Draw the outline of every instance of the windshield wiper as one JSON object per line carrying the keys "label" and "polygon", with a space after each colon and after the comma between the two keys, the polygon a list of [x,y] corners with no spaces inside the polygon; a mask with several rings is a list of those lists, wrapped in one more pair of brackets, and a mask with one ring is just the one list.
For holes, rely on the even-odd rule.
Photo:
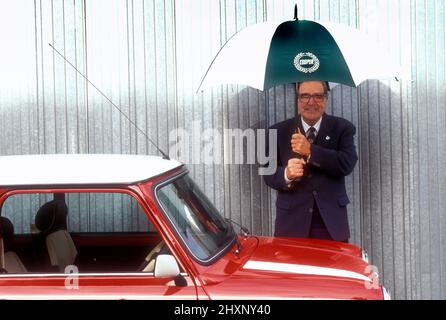
{"label": "windshield wiper", "polygon": [[231,226],[235,225],[239,227],[241,231],[243,236],[246,238],[250,235],[250,231],[245,227],[241,225],[233,220],[229,218],[225,218],[226,221],[231,224]]}
{"label": "windshield wiper", "polygon": [[235,241],[236,241],[237,248],[233,253],[236,255],[238,255],[241,251],[243,248],[239,239],[237,235],[231,222],[232,221],[228,219],[224,219],[228,222],[228,231],[230,230],[234,233],[235,237]]}
{"label": "windshield wiper", "polygon": [[[236,222],[229,218],[225,218],[225,219],[228,224],[228,228],[229,226],[234,233],[235,233],[235,231],[233,225],[234,224],[240,227],[241,231],[242,231],[244,238],[247,238],[250,233],[249,230]],[[236,233],[235,236],[237,248],[234,252],[234,254],[238,255],[243,248],[243,247],[237,235]]]}

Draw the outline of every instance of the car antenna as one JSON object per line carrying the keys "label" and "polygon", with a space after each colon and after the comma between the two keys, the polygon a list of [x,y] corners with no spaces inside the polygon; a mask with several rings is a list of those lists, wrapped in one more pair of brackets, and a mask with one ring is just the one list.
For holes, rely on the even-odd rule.
{"label": "car antenna", "polygon": [[75,69],[78,74],[79,74],[90,84],[109,102],[136,128],[139,132],[143,134],[150,143],[155,146],[157,150],[161,153],[162,157],[167,160],[170,160],[169,156],[161,150],[157,144],[141,129],[137,126],[135,122],[130,119],[116,104],[110,99],[94,84],[81,72],[62,54],[50,43],[49,42],[49,46],[61,57],[73,68]]}

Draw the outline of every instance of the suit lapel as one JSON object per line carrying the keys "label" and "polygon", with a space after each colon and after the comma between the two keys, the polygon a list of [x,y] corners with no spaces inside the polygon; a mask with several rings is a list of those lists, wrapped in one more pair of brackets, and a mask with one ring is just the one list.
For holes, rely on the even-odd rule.
{"label": "suit lapel", "polygon": [[315,143],[320,146],[324,146],[329,144],[331,139],[330,135],[332,130],[333,124],[333,118],[330,116],[324,113],[323,118],[321,124],[320,129],[317,135]]}
{"label": "suit lapel", "polygon": [[[334,118],[324,113],[319,131],[316,138],[315,144],[320,146],[327,147],[329,146],[332,138],[332,131],[334,122],[333,120]],[[303,127],[301,116],[299,115],[292,123],[288,124],[286,137],[289,137],[290,140],[282,141],[284,149],[282,150],[287,150],[287,154],[289,151],[289,157],[294,157],[294,153],[291,151],[290,142],[291,137],[297,130],[298,127],[303,135],[305,135],[305,131]]]}

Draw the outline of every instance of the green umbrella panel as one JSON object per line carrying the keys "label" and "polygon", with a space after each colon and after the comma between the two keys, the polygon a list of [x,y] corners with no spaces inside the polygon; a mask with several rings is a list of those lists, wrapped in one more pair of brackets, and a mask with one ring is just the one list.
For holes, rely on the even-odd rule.
{"label": "green umbrella panel", "polygon": [[268,55],[265,76],[265,89],[285,83],[289,83],[303,81],[322,80],[344,84],[349,86],[356,87],[346,62],[336,42],[326,28],[319,24],[311,21],[301,20],[294,20],[285,22],[279,25],[272,39],[270,49]]}

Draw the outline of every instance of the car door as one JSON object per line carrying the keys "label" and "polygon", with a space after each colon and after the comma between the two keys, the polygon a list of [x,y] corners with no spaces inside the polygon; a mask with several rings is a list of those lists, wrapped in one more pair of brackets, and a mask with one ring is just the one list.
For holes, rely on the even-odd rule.
{"label": "car door", "polygon": [[[9,218],[15,226],[16,233],[7,247],[16,251],[27,270],[19,273],[10,272],[0,274],[0,299],[187,299],[197,299],[197,291],[194,281],[183,269],[177,277],[156,277],[152,271],[146,273],[141,266],[147,255],[161,238],[136,200],[131,194],[116,191],[98,190],[94,192],[65,191],[59,194],[54,194],[54,198],[63,199],[68,209],[65,235],[70,238],[77,250],[76,260],[62,269],[48,259],[46,232],[35,230],[34,217],[35,213],[51,200],[52,196],[34,190],[28,194],[23,192],[10,196],[4,203],[1,214]],[[27,208],[29,212],[18,211],[18,203]]]}
{"label": "car door", "polygon": [[108,274],[85,274],[72,272],[68,274],[0,274],[0,299],[88,299],[110,299],[129,300],[136,299],[140,300],[149,299],[181,299],[186,300],[197,299],[197,295],[195,286],[192,280],[188,275],[182,274],[183,280],[180,285],[175,284],[175,280],[171,278],[157,278],[152,274],[120,274],[116,273]]}

